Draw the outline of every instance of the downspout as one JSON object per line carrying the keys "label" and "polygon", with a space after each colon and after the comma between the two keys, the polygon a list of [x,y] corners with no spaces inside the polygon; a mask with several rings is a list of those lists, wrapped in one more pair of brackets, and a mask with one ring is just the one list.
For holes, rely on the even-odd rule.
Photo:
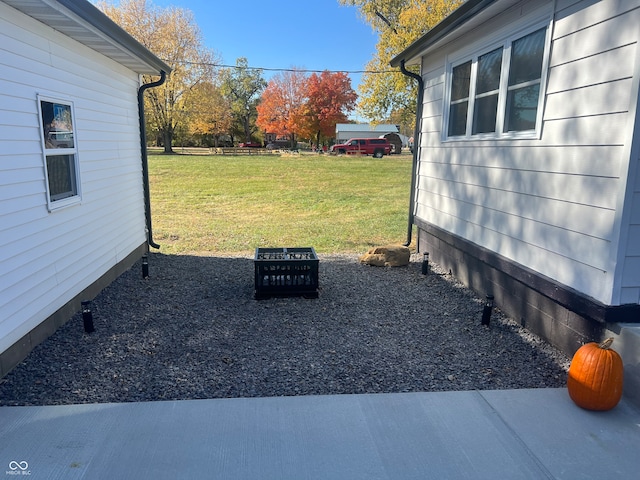
{"label": "downspout", "polygon": [[401,73],[418,81],[418,91],[416,111],[416,118],[414,132],[414,141],[411,186],[409,205],[409,209],[407,235],[407,240],[403,245],[408,247],[411,243],[412,239],[412,228],[414,220],[414,215],[416,192],[415,193],[417,178],[418,164],[420,144],[419,137],[421,130],[421,123],[423,107],[424,87],[424,83],[422,76],[406,70],[405,65],[405,60],[403,59],[400,64]]}
{"label": "downspout", "polygon": [[153,239],[151,216],[150,187],[149,182],[148,159],[146,141],[145,112],[144,114],[144,93],[147,89],[156,87],[162,85],[166,79],[166,71],[161,71],[159,80],[154,82],[143,84],[138,91],[138,104],[140,132],[141,152],[145,211],[148,245],[159,250],[160,245],[155,243]]}

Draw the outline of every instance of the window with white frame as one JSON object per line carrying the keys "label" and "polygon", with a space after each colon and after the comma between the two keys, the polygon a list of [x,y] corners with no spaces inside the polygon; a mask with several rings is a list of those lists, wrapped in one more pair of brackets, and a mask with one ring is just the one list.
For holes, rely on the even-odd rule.
{"label": "window with white frame", "polygon": [[39,113],[43,148],[48,205],[50,210],[74,203],[80,200],[80,188],[78,158],[74,121],[73,104],[70,102],[38,96]]}
{"label": "window with white frame", "polygon": [[446,138],[507,137],[523,133],[536,131],[544,64],[547,28],[544,27],[517,38],[509,38],[503,44],[451,65],[448,104]]}

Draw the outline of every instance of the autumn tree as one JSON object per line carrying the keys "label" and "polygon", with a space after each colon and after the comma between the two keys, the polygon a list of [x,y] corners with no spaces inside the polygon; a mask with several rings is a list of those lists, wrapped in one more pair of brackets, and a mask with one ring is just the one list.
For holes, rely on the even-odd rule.
{"label": "autumn tree", "polygon": [[[201,33],[190,10],[175,7],[161,8],[146,0],[121,0],[118,5],[101,1],[98,6],[102,11],[148,49],[172,68],[172,73],[162,86],[147,90],[145,97],[145,107],[147,114],[149,131],[157,130],[163,139],[165,153],[171,153],[174,132],[181,125],[185,127],[189,120],[189,110],[185,108],[185,102],[189,92],[204,82],[211,82],[214,73],[213,65],[220,61],[215,52],[203,46]],[[143,81],[147,84],[155,79],[150,76],[144,76]]]}
{"label": "autumn tree", "polygon": [[185,108],[189,113],[189,118],[188,131],[192,135],[212,140],[213,145],[217,147],[220,137],[228,134],[231,129],[233,118],[231,109],[231,105],[227,98],[223,95],[220,87],[210,82],[202,82],[193,88],[186,97],[185,102]]}
{"label": "autumn tree", "polygon": [[251,141],[251,137],[257,130],[256,124],[257,112],[256,107],[260,101],[260,97],[267,84],[263,78],[261,69],[249,68],[247,58],[242,57],[237,59],[235,68],[227,68],[222,70],[220,74],[221,84],[221,91],[230,106],[233,117],[233,128],[243,136],[246,142]]}
{"label": "autumn tree", "polygon": [[298,69],[292,69],[275,75],[269,82],[262,95],[261,101],[257,108],[258,114],[257,125],[265,131],[289,136],[291,141],[291,147],[295,148],[297,135],[304,129],[304,109],[306,102],[306,75]]}
{"label": "autumn tree", "polygon": [[325,71],[320,74],[312,73],[306,82],[306,101],[303,111],[303,127],[300,132],[301,136],[315,141],[315,145],[320,145],[322,139],[327,139],[335,136],[335,128],[337,123],[345,123],[348,119],[348,115],[355,107],[357,96],[356,92],[351,88],[351,82],[347,74],[342,72],[333,73]]}
{"label": "autumn tree", "polygon": [[381,121],[387,119],[393,114],[394,118],[403,120],[399,123],[412,122],[415,116],[416,82],[400,73],[372,73],[390,70],[389,63],[391,59],[432,28],[461,4],[464,0],[338,0],[340,4],[358,7],[363,18],[379,36],[375,55],[366,67],[367,73],[363,74],[359,90],[360,94],[358,107],[364,115],[372,119]]}

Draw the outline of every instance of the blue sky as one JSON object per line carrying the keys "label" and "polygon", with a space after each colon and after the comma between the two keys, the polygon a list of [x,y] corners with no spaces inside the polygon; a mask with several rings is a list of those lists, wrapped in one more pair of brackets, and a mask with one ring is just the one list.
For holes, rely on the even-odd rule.
{"label": "blue sky", "polygon": [[[247,57],[250,66],[269,68],[288,68],[295,67],[312,70],[363,70],[375,51],[377,36],[368,25],[362,21],[356,8],[340,6],[336,0],[152,0],[153,4],[162,7],[175,6],[191,10],[202,33],[205,45],[215,50],[222,58],[225,64],[234,65],[238,57]],[[361,79],[361,74],[349,74],[355,91]],[[267,79],[274,73],[265,71],[263,76]]]}

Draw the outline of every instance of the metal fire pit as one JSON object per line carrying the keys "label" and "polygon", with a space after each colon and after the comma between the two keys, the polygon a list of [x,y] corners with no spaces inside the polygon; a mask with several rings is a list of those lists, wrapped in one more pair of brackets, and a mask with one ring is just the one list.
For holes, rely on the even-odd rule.
{"label": "metal fire pit", "polygon": [[307,298],[318,298],[318,276],[319,260],[313,247],[305,247],[303,248],[256,248],[254,261],[255,269],[255,299],[263,299],[275,296],[303,296]]}

